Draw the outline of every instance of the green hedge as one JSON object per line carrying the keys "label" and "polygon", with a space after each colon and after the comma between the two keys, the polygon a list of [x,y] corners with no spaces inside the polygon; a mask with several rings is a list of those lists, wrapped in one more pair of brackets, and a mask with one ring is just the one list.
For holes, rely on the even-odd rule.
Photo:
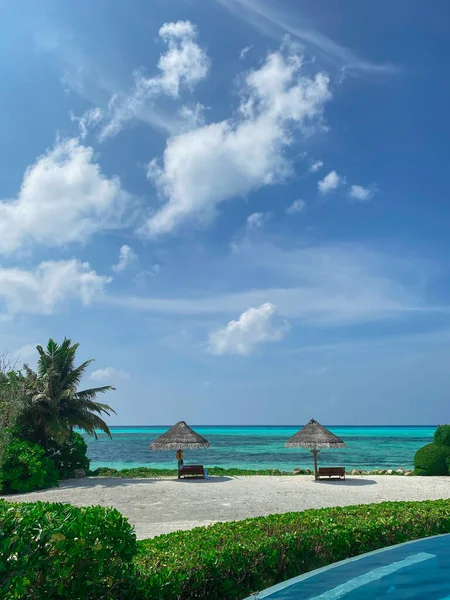
{"label": "green hedge", "polygon": [[134,593],[128,596],[128,587],[133,581],[131,560],[136,551],[136,540],[133,528],[117,510],[98,506],[81,508],[55,503],[33,503],[13,504],[0,499],[0,597],[6,600],[64,600],[106,599],[134,597]]}
{"label": "green hedge", "polygon": [[41,446],[27,441],[23,441],[13,438],[9,443],[5,450],[0,468],[0,491],[5,494],[10,493],[22,493],[45,488],[58,486],[58,473],[52,460],[46,455],[44,450]]}
{"label": "green hedge", "polygon": [[178,532],[139,542],[140,551],[135,561],[139,594],[136,598],[166,600],[237,600],[286,579],[325,565],[386,546],[432,535],[450,532],[450,500],[420,502],[402,502],[304,511],[215,525],[186,532]]}
{"label": "green hedge", "polygon": [[[89,472],[91,476],[130,478],[146,478],[169,477],[176,477],[178,473],[177,468],[169,469],[142,467],[131,468],[118,470],[110,467],[99,467]],[[208,467],[208,474],[214,476],[242,476],[265,475],[293,475],[293,472],[284,472],[277,469],[269,469],[253,470],[233,468],[226,469],[221,467]],[[313,472],[309,469],[301,469],[297,475],[309,475]]]}
{"label": "green hedge", "polygon": [[435,443],[431,443],[419,449],[416,453],[414,459],[414,471],[416,475],[423,476],[445,476],[449,474],[450,454],[450,447]]}

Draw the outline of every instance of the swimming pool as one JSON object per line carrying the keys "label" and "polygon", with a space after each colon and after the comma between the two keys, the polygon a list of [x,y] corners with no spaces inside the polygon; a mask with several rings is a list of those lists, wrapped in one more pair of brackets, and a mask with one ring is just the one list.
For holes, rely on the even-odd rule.
{"label": "swimming pool", "polygon": [[340,600],[372,600],[384,598],[388,600],[450,600],[450,535],[440,535],[383,549],[319,569],[276,585],[248,598],[247,600]]}

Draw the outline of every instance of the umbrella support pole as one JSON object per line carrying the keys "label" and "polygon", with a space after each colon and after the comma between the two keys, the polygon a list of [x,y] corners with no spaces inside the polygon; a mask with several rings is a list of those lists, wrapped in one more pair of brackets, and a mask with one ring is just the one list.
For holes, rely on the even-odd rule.
{"label": "umbrella support pole", "polygon": [[317,482],[318,478],[318,471],[317,456],[319,452],[319,450],[314,450],[315,449],[311,450],[311,452],[313,454],[314,460],[314,473],[315,479]]}

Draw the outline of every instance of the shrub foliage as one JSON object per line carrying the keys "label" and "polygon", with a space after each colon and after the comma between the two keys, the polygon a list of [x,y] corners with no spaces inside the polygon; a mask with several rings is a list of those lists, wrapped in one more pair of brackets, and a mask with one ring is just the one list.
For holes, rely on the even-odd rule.
{"label": "shrub foliage", "polygon": [[450,425],[439,425],[436,430],[434,434],[434,443],[439,445],[450,446]]}
{"label": "shrub foliage", "polygon": [[12,438],[4,451],[2,463],[0,469],[0,489],[2,493],[18,493],[27,492],[39,489],[58,486],[58,474],[52,460],[46,456],[44,449],[38,445],[30,442],[20,440]]}
{"label": "shrub foliage", "polygon": [[64,479],[73,477],[75,469],[83,469],[87,472],[89,471],[90,461],[86,454],[87,452],[87,445],[82,435],[76,432],[72,432],[69,438],[59,445],[53,441],[48,444],[47,453],[54,463],[58,471],[60,477]]}
{"label": "shrub foliage", "polygon": [[415,474],[421,476],[444,476],[449,474],[450,446],[441,445],[435,443],[431,443],[419,449],[416,453],[414,459]]}
{"label": "shrub foliage", "polygon": [[450,532],[450,500],[421,502],[403,502],[313,510],[219,524],[186,532],[177,532],[141,542],[136,562],[139,598],[165,600],[237,600],[288,578],[331,563],[386,546],[432,535]]}
{"label": "shrub foliage", "polygon": [[[94,470],[89,472],[91,476],[130,478],[143,478],[176,477],[178,473],[177,469],[170,469],[142,467],[131,468],[118,470],[110,467],[99,467]],[[207,468],[209,475],[216,476],[233,476],[274,475],[292,475],[292,472],[284,472],[277,469],[268,469],[254,470],[216,467]],[[299,471],[298,475],[312,474],[310,469],[303,469]]]}
{"label": "shrub foliage", "polygon": [[117,510],[98,506],[78,508],[68,505],[39,502],[35,503],[13,504],[0,500],[0,597],[6,599],[33,600],[64,599],[79,600],[135,597],[127,594],[128,586],[133,580],[130,570],[132,566],[131,560],[136,551],[136,539],[133,529],[128,522]]}

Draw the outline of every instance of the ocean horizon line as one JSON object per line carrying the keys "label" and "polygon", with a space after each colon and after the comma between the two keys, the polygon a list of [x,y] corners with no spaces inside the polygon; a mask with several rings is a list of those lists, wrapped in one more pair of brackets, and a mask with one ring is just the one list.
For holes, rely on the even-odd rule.
{"label": "ocean horizon line", "polygon": [[[198,424],[192,423],[192,427],[217,427],[227,428],[231,427],[238,428],[238,427],[247,428],[251,427],[255,428],[259,427],[270,428],[287,427],[285,428],[299,427],[303,426],[307,423],[291,424],[259,424],[255,425],[251,424],[228,424],[224,425],[220,424]],[[361,427],[372,428],[422,428],[437,427],[439,424],[413,424],[409,425],[395,424],[387,425],[373,424],[375,425],[363,424],[348,425],[340,424],[325,424],[326,427],[338,427],[357,428]],[[137,425],[110,425],[109,429],[122,428],[152,428],[171,427],[173,423],[169,424]]]}

